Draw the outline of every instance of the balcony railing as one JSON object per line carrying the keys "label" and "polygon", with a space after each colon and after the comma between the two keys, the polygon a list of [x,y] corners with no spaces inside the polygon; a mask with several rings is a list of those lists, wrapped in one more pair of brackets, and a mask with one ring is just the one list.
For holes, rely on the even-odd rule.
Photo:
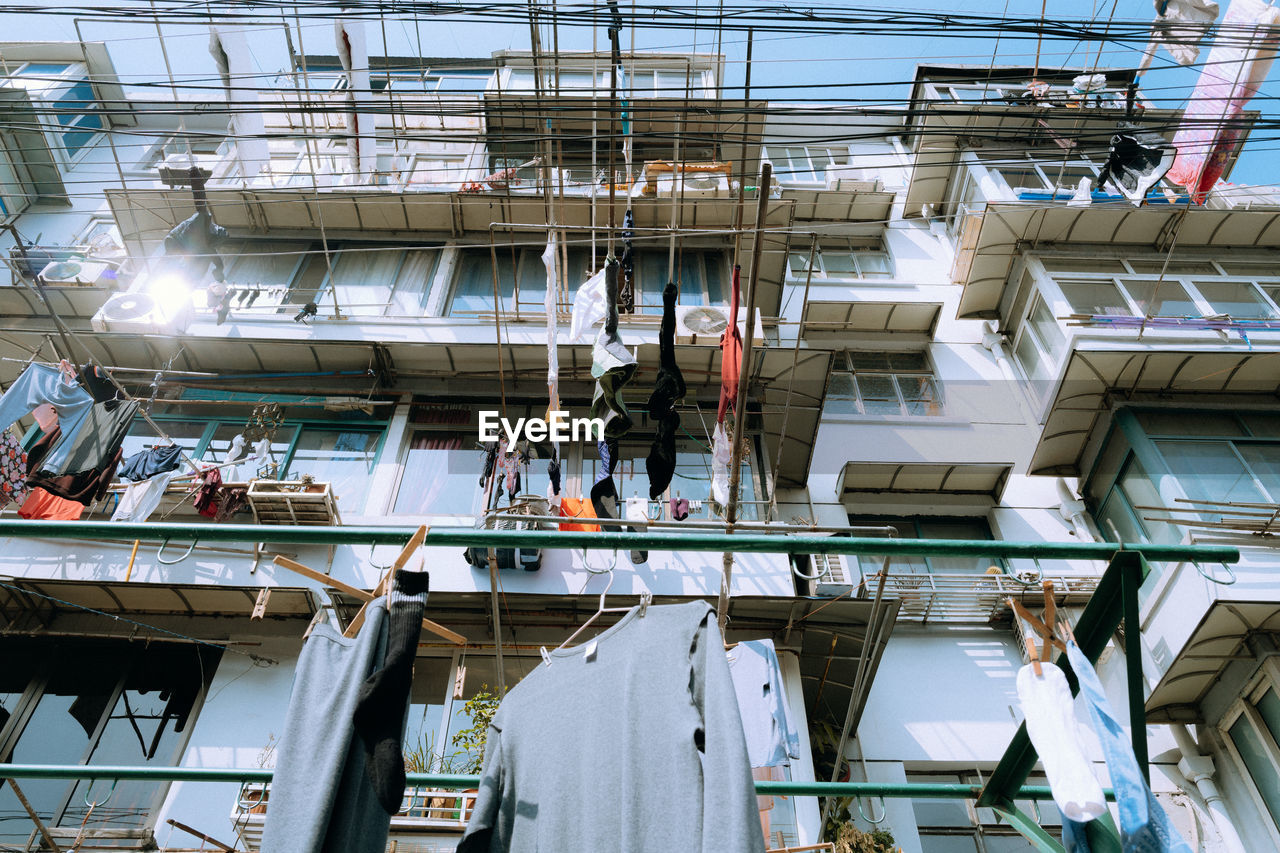
{"label": "balcony railing", "polygon": [[[891,572],[885,580],[884,597],[900,600],[897,620],[916,622],[988,622],[1004,618],[1010,611],[1006,600],[1011,597],[1030,602],[1043,598],[1040,581],[1051,581],[1061,606],[1084,605],[1096,589],[1100,575],[1045,575],[1028,584],[1006,574],[936,573]],[[857,596],[861,598],[873,598],[878,584],[876,573],[863,571]]]}

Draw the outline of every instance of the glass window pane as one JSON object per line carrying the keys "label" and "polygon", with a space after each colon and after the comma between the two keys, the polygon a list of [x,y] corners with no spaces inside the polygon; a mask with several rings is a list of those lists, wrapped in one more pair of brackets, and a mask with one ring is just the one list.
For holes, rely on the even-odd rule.
{"label": "glass window pane", "polygon": [[1057,321],[1042,298],[1038,294],[1028,317],[1028,322],[1036,333],[1042,345],[1047,349],[1050,354],[1057,354],[1065,343],[1065,336]]}
{"label": "glass window pane", "polygon": [[886,354],[888,365],[893,371],[924,371],[929,369],[927,358],[923,351],[915,352],[899,352]]}
{"label": "glass window pane", "polygon": [[[990,531],[985,521],[981,519],[922,519],[917,523],[918,537],[926,539],[991,539]],[[929,556],[927,562],[930,571],[937,573],[984,573],[991,565],[998,565],[999,561],[992,557],[945,557]]]}
{"label": "glass window pane", "polygon": [[[194,453],[207,428],[207,423],[202,421],[157,420],[168,436],[188,454]],[[141,418],[135,418],[122,444],[122,459],[127,459],[132,455],[156,445],[165,443],[157,436],[154,428]]]}
{"label": "glass window pane", "polygon": [[828,276],[850,277],[857,276],[857,266],[851,252],[836,250],[823,250],[822,255],[823,266]]}
{"label": "glass window pane", "polygon": [[887,353],[873,352],[850,351],[847,354],[851,368],[855,370],[885,370],[890,369],[890,357]]}
{"label": "glass window pane", "polygon": [[305,474],[311,474],[317,482],[329,482],[341,510],[350,513],[359,512],[362,507],[377,453],[380,432],[369,430],[312,428],[307,426],[302,431],[293,457],[288,466],[287,479],[296,479]]}
{"label": "glass window pane", "polygon": [[1200,317],[1202,312],[1179,283],[1175,281],[1137,280],[1124,280],[1123,285],[1143,315],[1165,317]]}
{"label": "glass window pane", "polygon": [[1273,688],[1268,688],[1256,705],[1256,706],[1263,721],[1275,742],[1280,743],[1280,697]]}
{"label": "glass window pane", "polygon": [[1128,263],[1136,273],[1158,275],[1162,273],[1172,276],[1197,274],[1202,275],[1212,275],[1217,273],[1213,264],[1208,261],[1199,262],[1171,260],[1166,265],[1164,260],[1132,260]]}
{"label": "glass window pane", "polygon": [[933,378],[928,376],[899,375],[897,379],[907,414],[921,416],[935,416],[941,414],[941,408]]}
{"label": "glass window pane", "polygon": [[414,663],[409,712],[403,741],[407,772],[457,772],[452,761],[454,750],[442,741],[442,726],[445,702],[452,688],[452,658],[418,657]]}
{"label": "glass window pane", "polygon": [[[788,257],[791,275],[795,277],[802,277],[806,275],[809,268],[809,253],[790,253]],[[815,255],[814,266],[816,271],[818,265],[816,256]]]}
{"label": "glass window pane", "polygon": [[[1020,836],[998,836],[984,835],[983,839],[984,853],[1035,853],[1037,848],[1026,839]],[[1052,805],[1046,804],[1041,806],[1041,815],[1054,810]]]}
{"label": "glass window pane", "polygon": [[1002,176],[1009,187],[1015,193],[1019,190],[1046,191],[1048,188],[1045,181],[1037,170],[1032,167],[1000,167],[997,171]]}
{"label": "glass window pane", "polygon": [[393,511],[398,514],[429,514],[470,515],[474,513],[479,477],[483,467],[484,451],[474,448],[474,435],[459,431],[415,431],[412,437]]}
{"label": "glass window pane", "polygon": [[1241,444],[1236,447],[1254,476],[1269,493],[1269,500],[1280,501],[1280,445],[1272,444]]}
{"label": "glass window pane", "polygon": [[706,279],[707,304],[727,304],[729,297],[726,287],[725,272],[722,256],[718,253],[704,253],[704,267]]}
{"label": "glass window pane", "polygon": [[1280,776],[1263,740],[1243,713],[1229,729],[1229,735],[1273,820],[1280,824]]}
{"label": "glass window pane", "polygon": [[830,376],[825,411],[831,414],[856,414],[858,410],[856,402],[856,390],[852,375],[845,373],[835,373]]}
{"label": "glass window pane", "polygon": [[[978,850],[976,839],[970,835],[956,836],[930,835],[922,833],[920,837],[921,849],[924,853],[974,853]],[[917,803],[922,801],[913,801]]]}
{"label": "glass window pane", "polygon": [[1171,472],[1189,498],[1196,500],[1260,502],[1267,498],[1261,493],[1229,442],[1157,440],[1155,443]]}
{"label": "glass window pane", "polygon": [[366,250],[343,250],[334,262],[330,285],[336,296],[338,306],[344,314],[362,316],[382,316],[390,304],[392,283],[404,255],[402,251]]}
{"label": "glass window pane", "polygon": [[257,287],[279,287],[288,288],[308,246],[304,243],[266,243],[249,241],[244,244],[238,252],[224,254],[227,265],[226,278],[230,285]]}
{"label": "glass window pane", "polygon": [[1234,318],[1266,318],[1274,316],[1272,311],[1256,288],[1252,284],[1245,282],[1218,282],[1196,281],[1195,285],[1210,305],[1214,313],[1227,314]]}
{"label": "glass window pane", "polygon": [[1245,423],[1251,435],[1262,437],[1269,437],[1280,438],[1280,416],[1268,413],[1254,412],[1240,412],[1239,416]]}
{"label": "glass window pane", "polygon": [[1072,308],[1078,313],[1095,315],[1118,316],[1126,316],[1131,314],[1131,309],[1117,285],[1109,281],[1059,281],[1059,285]]}
{"label": "glass window pane", "polygon": [[1044,379],[1048,377],[1049,371],[1049,364],[1038,348],[1033,336],[1029,330],[1022,334],[1016,346],[1015,355],[1029,378],[1034,379]]}
{"label": "glass window pane", "polygon": [[[459,265],[450,309],[451,313],[473,313],[494,311],[493,266],[490,254],[487,250],[463,250]],[[514,275],[509,253],[497,252],[499,291],[505,308],[509,306],[514,286]]]}
{"label": "glass window pane", "polygon": [[902,413],[892,376],[879,374],[857,374],[855,378],[862,404],[863,413],[869,415],[897,415]]}
{"label": "glass window pane", "polygon": [[893,274],[890,258],[888,252],[872,251],[857,252],[857,256],[862,276],[866,278],[891,278]]}
{"label": "glass window pane", "polygon": [[[518,252],[518,290],[518,303],[523,308],[534,311],[543,311],[545,303],[547,278],[546,268],[541,259],[541,250],[524,250]],[[510,256],[509,248],[506,255]]]}
{"label": "glass window pane", "polygon": [[423,314],[430,291],[431,281],[434,275],[439,257],[439,250],[409,250],[397,276],[392,297],[392,303],[388,310],[388,316],[417,317]]}
{"label": "glass window pane", "polygon": [[1125,466],[1117,482],[1117,490],[1121,502],[1126,502],[1130,515],[1137,520],[1132,520],[1118,509],[1113,510],[1117,527],[1124,536],[1132,534],[1158,542],[1173,543],[1181,540],[1181,531],[1175,526],[1165,522],[1146,520],[1153,512],[1134,508],[1142,506],[1164,506],[1164,501],[1156,486],[1136,457],[1132,457]]}

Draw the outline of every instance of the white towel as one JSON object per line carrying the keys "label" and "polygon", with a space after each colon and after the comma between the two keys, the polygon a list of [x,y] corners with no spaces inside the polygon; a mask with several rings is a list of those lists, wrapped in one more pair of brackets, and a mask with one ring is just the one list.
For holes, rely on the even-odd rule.
{"label": "white towel", "polygon": [[1016,688],[1025,716],[1027,732],[1041,759],[1056,804],[1065,816],[1076,822],[1085,822],[1097,818],[1107,810],[1103,792],[1083,751],[1081,735],[1069,686],[1063,672],[1053,663],[1040,663],[1043,675],[1037,677],[1031,664],[1022,667],[1017,674]]}
{"label": "white towel", "polygon": [[573,343],[582,341],[589,337],[591,329],[595,324],[604,321],[607,309],[607,300],[605,282],[605,270],[601,269],[578,288],[574,298],[569,341]]}
{"label": "white towel", "polygon": [[156,475],[140,482],[129,482],[116,507],[111,520],[126,522],[145,522],[158,506],[167,488],[177,471],[176,470]]}

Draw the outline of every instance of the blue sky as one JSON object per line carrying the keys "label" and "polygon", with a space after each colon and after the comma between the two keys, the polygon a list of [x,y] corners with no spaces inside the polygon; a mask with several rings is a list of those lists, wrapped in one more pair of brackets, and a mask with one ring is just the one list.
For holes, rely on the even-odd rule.
{"label": "blue sky", "polygon": [[[757,34],[753,50],[753,94],[779,101],[804,99],[807,90],[764,87],[859,83],[859,87],[819,89],[818,97],[900,102],[905,98],[916,63],[942,63],[1032,65],[1038,48],[1034,37],[965,38],[936,31],[869,37]],[[498,49],[528,50],[529,26],[389,17],[384,25],[369,25],[370,54],[415,54],[420,41],[423,54],[434,56],[485,56]],[[85,38],[107,42],[119,74],[127,82],[167,80],[155,24],[137,18],[131,22],[85,20],[80,25]],[[1088,43],[1045,38],[1039,47],[1042,67],[1093,66],[1131,67],[1139,62],[1141,46],[1108,44]],[[165,45],[176,77],[206,78],[215,71],[206,49],[207,33],[200,25],[165,26]],[[1105,22],[1114,9],[1114,21],[1150,21],[1154,15],[1152,0],[1049,0],[1048,18],[1089,18]],[[1182,107],[1198,76],[1198,70],[1177,67],[1163,50],[1142,82],[1145,95],[1159,106]],[[623,49],[686,51],[710,51],[716,47],[716,32],[628,27],[623,32]],[[1040,0],[971,0],[899,2],[888,8],[1033,18],[1040,14]],[[6,33],[21,33],[21,40],[74,40],[77,36],[71,16],[12,14],[0,17]],[[250,41],[255,61],[264,75],[288,67],[286,44],[279,17],[264,18]],[[1258,131],[1231,179],[1244,183],[1270,183],[1276,180],[1268,166],[1273,145],[1267,131]],[[724,33],[727,85],[741,85],[745,68],[745,33]],[[324,20],[303,22],[302,43],[308,53],[333,53],[333,27]],[[565,27],[560,32],[561,50],[590,50],[593,45],[591,27]],[[1278,64],[1252,107],[1273,118]],[[594,32],[599,49],[608,48],[604,27]],[[834,4],[808,3],[803,8],[834,8]],[[707,0],[697,6],[712,12],[718,5]],[[137,2],[140,14],[150,7]]]}

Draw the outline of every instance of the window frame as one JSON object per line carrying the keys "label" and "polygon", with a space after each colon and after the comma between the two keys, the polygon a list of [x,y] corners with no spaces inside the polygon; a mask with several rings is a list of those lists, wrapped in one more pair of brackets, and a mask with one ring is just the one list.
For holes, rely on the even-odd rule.
{"label": "window frame", "polygon": [[[849,237],[842,242],[828,239],[822,242],[812,254],[814,264],[812,280],[826,282],[889,282],[898,278],[892,254],[882,240],[864,241]],[[792,263],[798,258],[807,264],[810,254],[803,251],[789,252],[787,260],[787,277],[795,281],[808,280],[808,270],[796,270]],[[853,261],[854,272],[828,272],[825,257],[828,253],[835,255],[849,255]],[[864,271],[862,256],[882,255],[888,272]]]}
{"label": "window frame", "polygon": [[1251,771],[1245,762],[1230,734],[1230,729],[1243,717],[1260,740],[1276,774],[1280,778],[1280,745],[1262,720],[1256,705],[1266,691],[1271,689],[1280,697],[1280,669],[1272,659],[1263,663],[1263,672],[1253,679],[1222,716],[1217,725],[1219,735],[1256,808],[1261,822],[1266,828],[1276,847],[1280,850],[1280,818],[1272,814]]}
{"label": "window frame", "polygon": [[[917,800],[911,798],[906,801],[912,810],[912,819],[923,850],[929,851],[928,838],[955,837],[972,839],[975,851],[986,851],[987,845],[983,842],[987,838],[1019,838],[1025,842],[1029,850],[1034,848],[1031,842],[989,808],[978,808],[976,798],[966,798],[960,801],[969,820],[967,825],[926,824],[921,822],[914,810]],[[993,770],[969,769],[922,769],[907,769],[905,775],[908,783],[915,781],[942,781],[981,785],[985,783]],[[1043,774],[1033,773],[1028,778],[1028,784],[1047,784]],[[1031,801],[1018,801],[1018,806],[1026,811],[1042,814],[1035,805],[1027,806]],[[1050,800],[1046,808],[1057,811]],[[946,777],[943,781],[936,777]]]}
{"label": "window frame", "polygon": [[[826,186],[826,169],[833,167],[853,167],[853,155],[849,145],[796,143],[788,144],[766,144],[764,158],[774,164],[774,180],[783,185]],[[803,152],[806,168],[802,169],[794,153],[797,149]],[[815,155],[826,156],[831,162],[819,167],[815,161]],[[840,155],[843,159],[839,162],[836,155]]]}
{"label": "window frame", "polygon": [[[824,405],[824,416],[886,420],[906,419],[915,422],[927,423],[947,416],[947,408],[937,370],[927,349],[895,352],[895,351],[846,350],[839,354],[844,360],[844,364],[833,367],[833,375],[849,376],[854,392],[853,396],[833,394],[829,389],[826,400],[851,400],[858,411],[826,413]],[[891,379],[900,412],[894,414],[867,413],[858,375],[869,376],[887,376]],[[902,388],[901,377],[928,377],[933,390],[936,413],[914,414],[908,410],[908,402]],[[882,370],[872,369],[855,369],[851,358],[854,353],[891,356],[905,353],[922,355],[924,367],[917,370],[888,367]]]}

